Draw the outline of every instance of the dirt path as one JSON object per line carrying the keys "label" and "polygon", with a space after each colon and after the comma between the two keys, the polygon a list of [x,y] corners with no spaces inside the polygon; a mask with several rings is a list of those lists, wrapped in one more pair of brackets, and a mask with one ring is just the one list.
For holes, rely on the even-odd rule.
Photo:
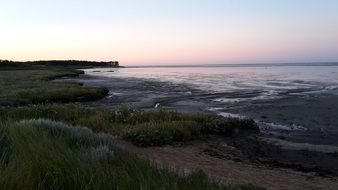
{"label": "dirt path", "polygon": [[197,169],[201,169],[214,179],[223,183],[238,184],[244,184],[251,183],[259,185],[271,190],[318,190],[322,189],[329,190],[338,190],[338,178],[326,178],[317,176],[313,173],[304,173],[295,171],[288,169],[273,168],[242,162],[238,162],[211,153],[207,150],[210,150],[207,144],[202,142],[194,142],[181,146],[151,147],[153,148],[142,148],[134,146],[129,143],[122,141],[118,141],[118,144],[122,147],[137,154],[148,158],[158,163],[181,169],[185,171],[192,171]]}

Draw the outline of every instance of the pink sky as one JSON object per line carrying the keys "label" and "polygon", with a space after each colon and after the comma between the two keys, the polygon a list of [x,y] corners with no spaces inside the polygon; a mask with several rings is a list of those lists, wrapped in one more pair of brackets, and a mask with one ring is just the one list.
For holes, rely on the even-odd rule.
{"label": "pink sky", "polygon": [[305,1],[277,0],[273,2],[265,0],[254,0],[223,1],[217,0],[207,2],[200,0],[193,1],[189,0],[183,2],[178,0],[168,1],[161,0],[157,1],[149,0],[144,3],[135,0],[95,1],[83,0],[71,3],[69,1],[33,0],[29,2],[21,0],[0,1],[0,59],[20,60],[67,59],[96,60],[117,60],[126,65],[169,64],[196,64],[286,62],[297,62],[338,61],[338,2],[329,0],[323,1]]}

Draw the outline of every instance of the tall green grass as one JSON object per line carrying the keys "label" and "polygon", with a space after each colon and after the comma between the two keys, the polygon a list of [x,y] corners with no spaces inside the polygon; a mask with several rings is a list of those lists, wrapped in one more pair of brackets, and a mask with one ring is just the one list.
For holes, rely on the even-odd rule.
{"label": "tall green grass", "polygon": [[23,119],[37,119],[41,118],[50,119],[56,121],[61,121],[73,125],[85,126],[97,132],[103,132],[118,136],[140,146],[158,146],[197,139],[206,135],[210,135],[233,136],[239,129],[259,131],[254,121],[249,119],[227,119],[213,115],[203,114],[197,115],[185,114],[163,110],[143,111],[138,110],[127,107],[123,107],[118,109],[112,110],[101,108],[87,108],[80,105],[55,105],[50,105],[10,108],[4,107],[0,107],[0,118],[13,121]]}
{"label": "tall green grass", "polygon": [[206,175],[201,171],[196,172],[186,175],[166,169],[163,167],[159,168],[149,161],[141,159],[134,155],[118,148],[114,144],[114,137],[106,134],[98,134],[87,128],[73,127],[61,123],[48,120],[26,120],[13,123],[5,122],[0,122],[0,189],[11,189],[24,190],[28,189],[47,190],[57,190],[96,189],[100,190],[117,189],[132,189],[155,190],[160,189],[167,190],[187,190],[250,189],[254,190],[259,188],[251,185],[242,187],[234,187],[224,186],[210,181]]}

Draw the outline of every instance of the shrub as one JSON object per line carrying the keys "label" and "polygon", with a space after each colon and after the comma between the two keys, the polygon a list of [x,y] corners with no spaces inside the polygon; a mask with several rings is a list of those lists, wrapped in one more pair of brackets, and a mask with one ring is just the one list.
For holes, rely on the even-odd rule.
{"label": "shrub", "polygon": [[171,144],[175,142],[180,142],[184,141],[193,140],[197,138],[201,135],[201,126],[197,122],[191,121],[172,121],[170,122],[160,122],[146,123],[135,126],[128,130],[123,134],[123,138],[131,142],[140,146],[159,146],[167,144]]}

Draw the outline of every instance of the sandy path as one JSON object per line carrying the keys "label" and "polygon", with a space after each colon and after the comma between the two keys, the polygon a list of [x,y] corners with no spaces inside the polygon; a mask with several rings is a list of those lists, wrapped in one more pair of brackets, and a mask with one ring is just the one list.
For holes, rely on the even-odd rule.
{"label": "sandy path", "polygon": [[223,158],[219,158],[205,154],[206,144],[202,142],[193,142],[184,146],[176,147],[171,146],[146,148],[135,147],[129,143],[122,141],[118,141],[118,144],[122,147],[137,154],[148,158],[160,164],[164,164],[173,167],[190,171],[198,169],[201,169],[214,179],[223,183],[238,184],[243,184],[250,183],[257,184],[266,188],[269,190],[318,190],[322,189],[329,190],[338,190],[338,178],[326,178],[317,176],[312,173],[304,173],[286,169],[271,168],[264,166],[260,166],[248,163],[241,162],[237,162]]}

